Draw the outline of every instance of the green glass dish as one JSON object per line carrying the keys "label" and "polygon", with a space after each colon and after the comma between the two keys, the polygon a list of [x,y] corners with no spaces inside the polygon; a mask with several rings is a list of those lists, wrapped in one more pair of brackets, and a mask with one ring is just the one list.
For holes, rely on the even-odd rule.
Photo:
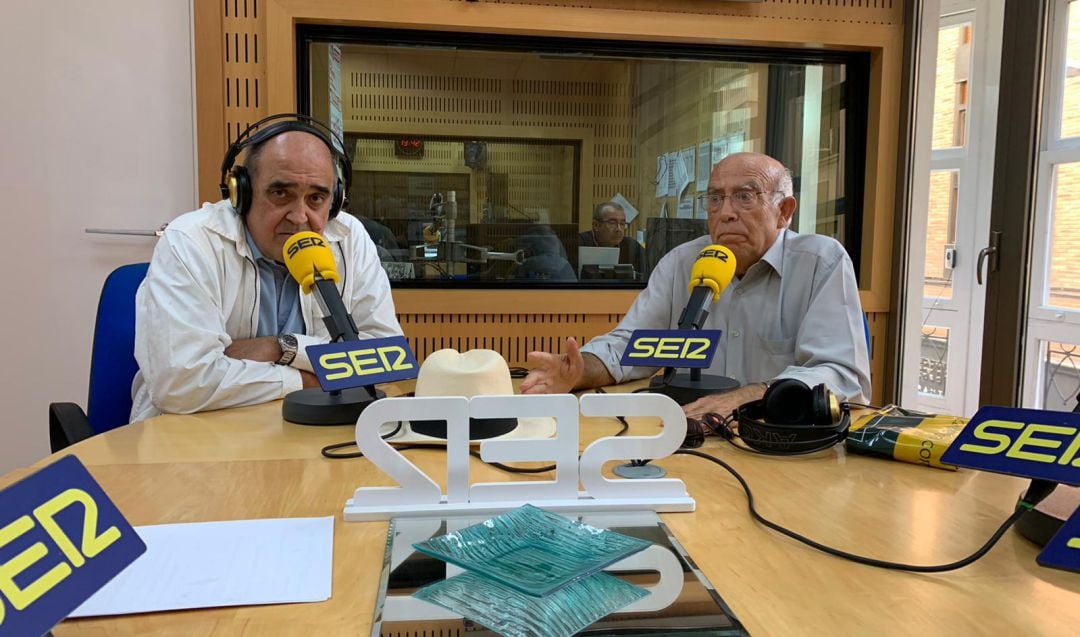
{"label": "green glass dish", "polygon": [[648,547],[650,542],[605,529],[596,528],[527,504],[521,507],[459,531],[433,538],[413,545],[420,552],[486,576],[524,594],[535,596],[546,595]]}
{"label": "green glass dish", "polygon": [[477,573],[467,572],[427,586],[414,593],[414,597],[443,607],[506,637],[567,637],[580,631],[596,621],[648,595],[648,591],[605,573],[596,573],[572,583],[544,597],[527,595]]}

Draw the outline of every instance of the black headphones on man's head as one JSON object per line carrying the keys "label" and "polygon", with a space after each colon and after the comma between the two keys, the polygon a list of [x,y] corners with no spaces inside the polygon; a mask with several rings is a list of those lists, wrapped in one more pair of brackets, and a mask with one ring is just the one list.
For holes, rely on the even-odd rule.
{"label": "black headphones on man's head", "polygon": [[238,214],[246,215],[252,204],[252,186],[250,176],[245,166],[233,164],[245,149],[254,147],[278,135],[292,131],[300,131],[316,136],[325,143],[330,150],[335,164],[336,179],[329,217],[334,218],[347,202],[347,194],[352,178],[351,162],[340,137],[322,123],[307,115],[292,113],[285,113],[270,116],[248,126],[229,147],[222,163],[220,189],[222,197],[228,199]]}
{"label": "black headphones on man's head", "polygon": [[[731,442],[737,437],[752,451],[773,455],[790,455],[810,453],[826,449],[846,439],[850,423],[849,407],[843,404],[822,383],[812,388],[797,379],[779,379],[769,386],[762,399],[746,403],[738,407],[731,419],[716,429],[718,433]],[[731,420],[739,423],[737,432],[730,427]]]}

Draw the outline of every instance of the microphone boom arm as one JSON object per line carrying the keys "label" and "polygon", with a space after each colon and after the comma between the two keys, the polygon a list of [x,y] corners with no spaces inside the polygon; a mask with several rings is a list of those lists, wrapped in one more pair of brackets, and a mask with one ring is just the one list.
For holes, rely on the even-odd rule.
{"label": "microphone boom arm", "polygon": [[345,307],[337,290],[333,280],[325,279],[316,271],[314,290],[316,299],[324,315],[323,321],[330,335],[331,342],[344,341],[360,341],[358,331],[352,316]]}

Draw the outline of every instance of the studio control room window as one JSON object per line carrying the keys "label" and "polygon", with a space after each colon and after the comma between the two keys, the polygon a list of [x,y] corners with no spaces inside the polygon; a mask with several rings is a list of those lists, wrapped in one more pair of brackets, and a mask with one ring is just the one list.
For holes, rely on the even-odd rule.
{"label": "studio control room window", "polygon": [[394,287],[641,288],[661,256],[679,244],[706,234],[706,213],[696,196],[706,191],[710,169],[730,152],[755,151],[775,156],[792,170],[799,207],[791,229],[834,236],[848,248],[858,271],[862,230],[868,60],[865,54],[709,47],[362,29],[300,25],[300,107],[340,133],[354,164],[348,210],[366,225]]}

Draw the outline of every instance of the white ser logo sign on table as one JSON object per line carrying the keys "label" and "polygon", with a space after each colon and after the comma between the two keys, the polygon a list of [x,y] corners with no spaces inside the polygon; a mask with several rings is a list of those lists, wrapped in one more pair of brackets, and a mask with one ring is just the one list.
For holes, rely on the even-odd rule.
{"label": "white ser logo sign on table", "polygon": [[[695,505],[681,479],[607,479],[601,474],[604,463],[615,460],[664,458],[674,453],[685,439],[686,421],[682,409],[671,398],[656,394],[590,394],[579,398],[569,395],[389,398],[372,403],[358,418],[355,437],[360,451],[401,486],[397,487],[359,487],[345,506],[345,521],[362,521],[405,517],[497,512],[529,502],[546,509],[565,511],[602,511],[619,510],[692,511]],[[554,480],[469,484],[469,418],[554,417],[558,423],[555,437],[543,439],[486,440],[479,445],[482,459],[487,462],[528,462],[555,461]],[[379,430],[383,423],[410,420],[445,420],[447,424],[447,491],[444,495],[437,483],[380,437]],[[609,436],[594,441],[579,455],[579,406],[581,415],[597,417],[658,417],[664,426],[657,436]]]}

